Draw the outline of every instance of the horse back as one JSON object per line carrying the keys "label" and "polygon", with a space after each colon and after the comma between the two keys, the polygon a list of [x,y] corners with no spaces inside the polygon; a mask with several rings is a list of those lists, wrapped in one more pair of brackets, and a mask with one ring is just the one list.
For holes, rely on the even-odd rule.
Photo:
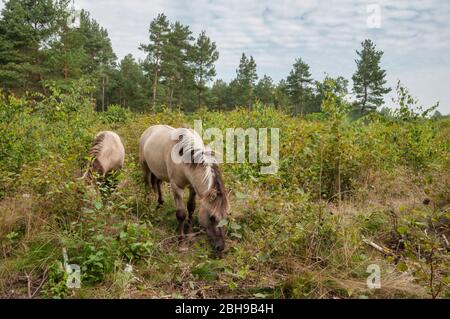
{"label": "horse back", "polygon": [[125,149],[119,135],[113,132],[105,131],[106,132],[101,132],[97,135],[93,145],[91,148],[91,156],[95,157],[95,162],[98,164],[93,168],[99,170],[103,174],[122,168],[124,163],[125,157]]}
{"label": "horse back", "polygon": [[140,160],[141,164],[146,164],[151,172],[160,180],[169,181],[169,170],[172,165],[171,158],[171,152],[176,142],[172,140],[172,133],[174,128],[164,125],[157,125],[151,127],[144,132],[141,138],[140,145]]}

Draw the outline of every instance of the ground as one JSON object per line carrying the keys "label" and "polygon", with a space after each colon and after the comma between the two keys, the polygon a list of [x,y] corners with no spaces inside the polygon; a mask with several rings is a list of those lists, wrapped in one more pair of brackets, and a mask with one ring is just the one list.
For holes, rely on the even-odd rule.
{"label": "ground", "polygon": [[[203,111],[187,115],[170,109],[146,115],[135,115],[124,112],[124,116],[82,114],[69,118],[44,118],[37,125],[44,134],[28,146],[25,134],[20,138],[23,148],[10,148],[8,154],[19,154],[10,161],[26,158],[18,171],[4,164],[0,207],[0,234],[2,258],[0,262],[0,296],[4,298],[340,298],[440,298],[449,296],[448,264],[449,198],[448,120],[437,123],[427,120],[411,124],[392,120],[348,121],[331,117],[323,119],[293,118],[271,108],[249,111],[243,109],[227,113]],[[168,185],[164,186],[165,204],[158,208],[156,197],[144,183],[138,160],[138,143],[140,135],[150,125],[160,123],[176,126],[193,125],[194,119],[203,119],[205,127],[280,127],[280,171],[275,175],[266,176],[259,173],[260,165],[222,165],[225,185],[233,190],[230,196],[231,210],[227,225],[227,248],[222,256],[215,256],[196,220],[195,235],[189,242],[187,251],[180,249],[174,203]],[[111,178],[117,187],[106,186],[102,183],[92,186],[79,178],[85,170],[87,150],[95,133],[106,129],[116,130],[123,139],[127,152],[125,167]],[[82,276],[81,290],[66,287],[67,275],[63,268],[63,250],[67,251],[69,263],[80,265]],[[369,289],[367,282],[369,265],[377,265],[381,271],[381,289]],[[19,123],[15,128],[7,127],[16,134],[22,134]],[[43,150],[35,154],[27,150],[35,151],[38,146]]]}

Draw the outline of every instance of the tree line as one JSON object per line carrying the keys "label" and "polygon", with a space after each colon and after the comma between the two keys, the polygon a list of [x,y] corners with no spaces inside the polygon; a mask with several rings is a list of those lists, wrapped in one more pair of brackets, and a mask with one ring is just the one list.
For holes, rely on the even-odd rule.
{"label": "tree line", "polygon": [[[165,14],[159,14],[150,24],[148,42],[138,46],[147,57],[138,61],[130,53],[119,62],[114,52],[107,30],[101,27],[86,11],[82,11],[77,26],[70,25],[70,19],[74,13],[69,0],[7,0],[1,13],[0,26],[0,71],[1,89],[8,94],[22,95],[32,91],[46,94],[48,84],[57,85],[62,88],[69,86],[71,81],[86,79],[95,87],[94,99],[98,110],[106,110],[110,104],[117,104],[137,112],[154,111],[163,106],[190,112],[205,106],[210,109],[228,110],[238,107],[252,108],[257,101],[299,115],[320,112],[326,93],[332,91],[338,96],[347,96],[349,92],[349,81],[343,77],[332,78],[328,76],[322,81],[316,81],[312,77],[309,65],[301,57],[296,60],[288,76],[276,84],[268,74],[258,78],[257,64],[254,58],[243,53],[236,71],[236,77],[228,83],[216,77],[215,63],[220,59],[216,43],[206,35],[206,30],[195,36],[189,27],[177,21],[172,23]],[[356,71],[352,79],[354,84],[352,91],[356,98],[353,106],[361,113],[375,110],[384,104],[384,95],[391,91],[386,86],[386,71],[380,67],[383,52],[377,50],[373,42],[367,38],[362,44],[362,50],[357,52]]]}

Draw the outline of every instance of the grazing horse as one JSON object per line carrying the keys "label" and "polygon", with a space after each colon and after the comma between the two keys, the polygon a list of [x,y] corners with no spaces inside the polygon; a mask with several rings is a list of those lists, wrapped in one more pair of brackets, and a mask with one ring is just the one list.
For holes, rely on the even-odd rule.
{"label": "grazing horse", "polygon": [[[196,207],[196,196],[198,195],[201,201],[201,206],[199,212],[199,222],[204,228],[214,248],[219,252],[224,251],[226,235],[223,227],[219,227],[220,222],[226,218],[229,211],[228,194],[225,188],[220,170],[211,150],[205,146],[200,136],[194,130],[183,128],[177,129],[163,125],[157,125],[147,129],[141,137],[140,146],[140,162],[142,166],[146,183],[158,192],[158,204],[164,203],[161,191],[161,182],[170,182],[176,205],[176,214],[179,224],[181,237],[192,231],[192,216]],[[186,210],[183,200],[184,189],[188,187],[190,194]]]}
{"label": "grazing horse", "polygon": [[83,178],[90,177],[92,173],[91,170],[95,171],[103,177],[105,177],[108,173],[119,170],[123,167],[125,156],[125,150],[120,137],[115,132],[105,131],[97,134],[93,142],[89,151],[89,155],[93,158],[92,162]]}

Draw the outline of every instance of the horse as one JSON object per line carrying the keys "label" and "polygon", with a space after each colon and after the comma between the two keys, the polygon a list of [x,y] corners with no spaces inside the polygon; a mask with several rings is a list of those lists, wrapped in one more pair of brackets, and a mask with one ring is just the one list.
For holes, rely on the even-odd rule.
{"label": "horse", "polygon": [[83,179],[92,177],[92,171],[96,172],[103,178],[105,178],[107,174],[121,169],[123,166],[125,158],[125,149],[123,144],[119,135],[110,131],[104,131],[97,134],[89,150],[89,156],[92,157],[92,161],[89,166],[87,172],[84,174]]}
{"label": "horse", "polygon": [[[196,197],[200,197],[199,221],[201,226],[205,228],[210,241],[217,252],[223,252],[225,248],[226,233],[220,222],[226,219],[229,209],[228,192],[225,188],[221,172],[213,153],[210,148],[205,146],[201,137],[193,130],[185,128],[176,129],[165,125],[157,125],[148,128],[142,135],[140,142],[140,153],[139,160],[143,170],[145,182],[158,194],[158,202],[161,206],[164,202],[161,189],[162,182],[170,183],[176,206],[176,216],[178,221],[181,238],[188,234],[192,233],[192,217],[196,208]],[[183,196],[185,188],[189,188],[189,199],[187,205],[187,211],[183,201]]]}

